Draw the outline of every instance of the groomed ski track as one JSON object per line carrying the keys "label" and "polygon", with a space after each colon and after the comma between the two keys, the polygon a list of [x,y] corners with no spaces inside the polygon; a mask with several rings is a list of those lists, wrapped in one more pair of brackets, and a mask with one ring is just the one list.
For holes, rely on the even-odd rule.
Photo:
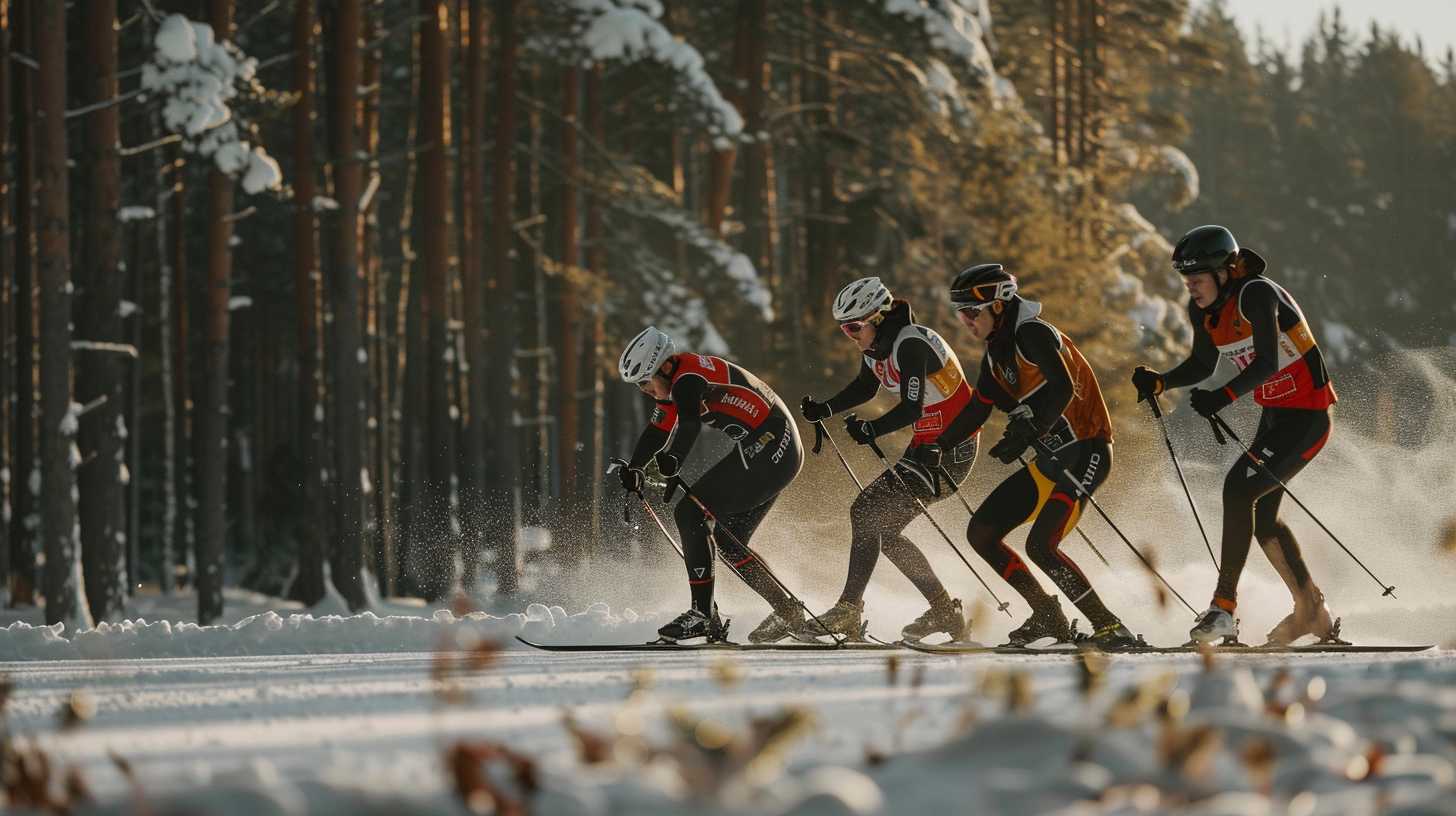
{"label": "groomed ski track", "polygon": [[[1016,670],[1029,677],[1037,711],[1072,711],[1079,705],[1078,668],[1063,655],[932,656],[901,649],[890,651],[693,651],[553,653],[521,647],[506,650],[485,670],[453,675],[448,682],[462,702],[447,702],[431,673],[440,656],[433,653],[356,654],[92,661],[78,660],[0,663],[18,687],[8,707],[12,727],[35,738],[60,764],[76,764],[100,797],[125,796],[126,784],[107,756],[112,751],[128,760],[152,796],[210,780],[213,784],[250,783],[274,773],[299,785],[341,781],[375,794],[445,801],[451,796],[439,757],[454,740],[492,739],[543,760],[545,768],[569,775],[576,766],[571,740],[561,725],[566,710],[588,727],[609,728],[633,688],[647,688],[637,710],[648,734],[666,735],[667,712],[676,708],[741,727],[751,717],[772,714],[791,706],[813,711],[818,729],[792,749],[790,766],[831,763],[862,767],[867,751],[892,753],[942,745],[977,697],[987,670]],[[1276,668],[1327,676],[1331,685],[1373,673],[1422,674],[1449,666],[1453,652],[1436,649],[1413,655],[1218,655],[1221,664],[1251,668],[1262,685]],[[1146,654],[1113,656],[1106,679],[1113,689],[1167,671],[1187,682],[1204,667],[1198,654]],[[61,730],[56,713],[78,689],[95,705],[95,716],[77,729]]]}

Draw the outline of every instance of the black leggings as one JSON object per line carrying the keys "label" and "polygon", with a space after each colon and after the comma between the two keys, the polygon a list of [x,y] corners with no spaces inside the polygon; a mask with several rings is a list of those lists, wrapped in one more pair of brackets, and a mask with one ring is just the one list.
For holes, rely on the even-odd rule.
{"label": "black leggings", "polygon": [[[907,458],[903,458],[891,471],[886,471],[864,488],[854,501],[851,508],[852,539],[848,575],[840,601],[857,602],[861,600],[881,552],[902,572],[929,601],[935,601],[946,592],[922,551],[901,532],[921,512],[914,499],[930,504],[949,496],[953,486],[943,484],[939,474],[926,473],[925,469]],[[974,463],[977,452],[977,437],[973,437],[954,448],[943,452],[942,467],[957,486],[964,482]]]}
{"label": "black leggings", "polygon": [[794,608],[793,600],[773,581],[760,555],[748,547],[749,540],[782,491],[797,475],[803,463],[803,448],[793,421],[777,414],[748,434],[730,454],[711,468],[691,486],[696,496],[718,520],[712,531],[703,511],[690,499],[684,496],[675,507],[675,520],[681,534],[693,605],[705,614],[711,611],[714,589],[714,547],[745,581],[777,611]]}
{"label": "black leggings", "polygon": [[[1261,543],[1276,542],[1299,585],[1303,586],[1309,579],[1298,545],[1289,529],[1277,518],[1285,491],[1266,470],[1253,463],[1245,453],[1240,456],[1226,476],[1223,492],[1224,501],[1221,566],[1214,600],[1227,608],[1237,601],[1237,585],[1246,561],[1252,537],[1257,537]],[[1249,447],[1279,479],[1286,482],[1301,471],[1323,448],[1333,430],[1330,410],[1264,408],[1255,437]]]}
{"label": "black leggings", "polygon": [[985,499],[968,526],[967,537],[972,547],[1035,608],[1048,597],[1021,559],[1001,540],[1013,529],[1034,518],[1026,543],[1027,555],[1088,618],[1095,629],[1118,621],[1108,612],[1076,563],[1060,547],[1061,540],[1074,529],[1088,500],[1066,474],[1070,473],[1089,495],[1105,480],[1112,466],[1111,445],[1101,438],[1078,441],[1060,449],[1054,458],[1043,456],[1006,479]]}

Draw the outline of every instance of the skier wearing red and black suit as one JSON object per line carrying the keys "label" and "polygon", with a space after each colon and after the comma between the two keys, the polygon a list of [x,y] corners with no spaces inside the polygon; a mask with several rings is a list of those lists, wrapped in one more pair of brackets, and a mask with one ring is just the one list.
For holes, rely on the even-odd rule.
{"label": "skier wearing red and black suit", "polygon": [[976,459],[978,436],[959,430],[959,419],[971,401],[971,391],[955,353],[936,332],[915,322],[909,303],[894,298],[878,277],[858,279],[842,289],[835,299],[834,315],[845,335],[855,342],[863,357],[856,379],[824,403],[805,396],[800,413],[812,423],[870,401],[882,387],[899,395],[900,403],[873,421],[846,416],[846,431],[860,445],[910,425],[914,436],[899,462],[864,488],[851,505],[852,537],[848,575],[839,601],[818,620],[826,626],[854,639],[860,636],[865,591],[881,551],[909,579],[930,604],[927,611],[902,629],[903,638],[918,640],[940,631],[960,640],[968,627],[960,600],[951,597],[919,548],[901,533],[921,510],[915,499],[928,503],[944,499],[966,479]]}
{"label": "skier wearing red and black suit", "polygon": [[[1164,374],[1140,366],[1132,376],[1141,398],[1201,382],[1213,374],[1220,356],[1231,361],[1240,372],[1214,390],[1193,389],[1189,402],[1196,412],[1208,418],[1249,392],[1263,409],[1258,429],[1250,447],[1279,479],[1287,483],[1319,453],[1330,436],[1335,395],[1320,349],[1298,304],[1284,288],[1265,276],[1266,261],[1254,251],[1239,246],[1232,233],[1220,225],[1196,227],[1181,239],[1173,252],[1173,267],[1183,275],[1191,296],[1187,311],[1195,332],[1191,357]],[[1268,634],[1269,643],[1286,644],[1308,633],[1323,638],[1333,635],[1333,622],[1321,590],[1313,583],[1291,530],[1277,517],[1284,490],[1265,470],[1241,456],[1226,476],[1223,492],[1224,507],[1220,575],[1211,605],[1189,635],[1204,642],[1237,636],[1236,590],[1253,537],[1257,540],[1294,597],[1294,610]]]}
{"label": "skier wearing red and black suit", "polygon": [[1072,639],[1073,632],[1056,596],[1046,593],[1019,557],[1002,541],[1014,528],[1032,520],[1026,543],[1027,555],[1088,618],[1093,628],[1089,641],[1101,648],[1131,647],[1141,643],[1102,602],[1079,567],[1059,546],[1075,527],[1090,495],[1105,481],[1112,465],[1112,424],[1094,372],[1070,338],[1041,317],[1041,304],[1020,297],[1015,277],[998,264],[979,264],[961,271],[952,282],[950,298],[958,318],[986,347],[975,389],[976,399],[966,413],[968,428],[977,431],[995,406],[1011,416],[1004,435],[989,453],[1009,465],[1032,447],[1038,458],[1008,478],[987,496],[967,527],[968,543],[1030,604],[1033,614],[1007,637],[1011,645],[1024,645],[1048,637],[1062,642]]}
{"label": "skier wearing red and black suit", "polygon": [[692,608],[658,631],[664,639],[673,641],[702,636],[715,638],[723,634],[713,599],[715,575],[713,543],[749,586],[769,602],[775,611],[748,636],[752,642],[776,641],[805,624],[803,610],[771,577],[759,554],[748,548],[748,541],[781,492],[797,475],[803,463],[803,446],[787,407],[769,386],[742,367],[715,356],[676,352],[671,337],[650,326],[629,344],[619,364],[621,376],[654,398],[656,405],[649,424],[639,438],[629,463],[619,472],[624,488],[640,493],[645,464],[654,457],[663,476],[677,476],[704,425],[721,431],[735,442],[734,450],[695,481],[692,493],[715,515],[720,533],[712,535],[704,512],[686,496],[678,502],[674,512],[685,556],[692,599]]}

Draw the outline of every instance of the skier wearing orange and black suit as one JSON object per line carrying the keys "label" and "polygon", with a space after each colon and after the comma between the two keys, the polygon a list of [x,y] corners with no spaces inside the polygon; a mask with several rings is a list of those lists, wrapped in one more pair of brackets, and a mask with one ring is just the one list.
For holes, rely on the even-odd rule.
{"label": "skier wearing orange and black suit", "polygon": [[1208,418],[1249,392],[1263,409],[1258,429],[1250,447],[1264,463],[1263,468],[1241,456],[1228,473],[1223,488],[1224,507],[1220,574],[1211,604],[1189,635],[1204,643],[1237,636],[1236,589],[1252,540],[1256,538],[1294,597],[1294,610],[1267,635],[1271,644],[1287,644],[1308,633],[1324,639],[1334,635],[1334,624],[1321,590],[1311,579],[1294,535],[1278,516],[1284,490],[1268,471],[1287,483],[1321,451],[1332,430],[1332,407],[1337,400],[1321,351],[1298,304],[1284,287],[1265,277],[1266,261],[1252,250],[1241,246],[1225,227],[1210,225],[1193,229],[1178,242],[1173,254],[1173,268],[1182,274],[1191,296],[1187,312],[1195,331],[1192,356],[1165,374],[1139,366],[1132,378],[1141,398],[1150,398],[1167,388],[1188,387],[1212,376],[1220,356],[1231,361],[1240,372],[1216,390],[1194,389],[1190,395],[1192,409]]}

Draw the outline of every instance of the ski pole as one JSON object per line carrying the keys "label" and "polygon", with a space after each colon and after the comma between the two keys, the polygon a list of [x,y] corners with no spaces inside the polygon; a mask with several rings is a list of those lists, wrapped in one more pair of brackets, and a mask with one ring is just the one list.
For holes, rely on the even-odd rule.
{"label": "ski pole", "polygon": [[1396,586],[1387,585],[1380,579],[1290,490],[1287,484],[1274,473],[1270,467],[1245,444],[1219,414],[1215,413],[1209,419],[1216,432],[1221,429],[1224,434],[1233,439],[1243,449],[1250,460],[1279,485],[1292,500],[1309,515],[1322,530],[1374,580],[1383,588],[1382,597],[1386,596],[1395,597]]}
{"label": "ski pole", "polygon": [[1039,455],[1046,457],[1052,465],[1056,467],[1081,496],[1088,500],[1105,521],[1134,553],[1146,568],[1166,586],[1196,617],[1199,613],[1153,566],[1121,531],[1087,489],[1069,472],[1063,467],[1050,449],[1039,439],[1034,439],[1031,444],[1038,449]]}
{"label": "ski pole", "polygon": [[1155,394],[1149,397],[1148,401],[1152,412],[1159,424],[1171,459],[1190,506],[1191,510],[1204,541],[1209,555],[1215,566],[1216,570],[1220,569],[1218,561],[1212,549],[1211,544],[1201,520],[1200,516],[1173,446],[1166,423],[1157,395]]}
{"label": "ski pole", "polygon": [[[791,590],[777,576],[762,557],[743,542],[732,530],[725,526],[720,527],[716,516],[697,496],[686,482],[676,475],[669,479],[666,496],[670,497],[676,488],[681,488],[685,495],[704,515],[708,523],[709,536],[715,536],[718,529],[722,529],[737,546],[754,557],[758,561],[759,565],[775,584],[809,616],[838,646],[842,646],[847,640],[838,636],[824,624],[816,614]],[[747,584],[747,580],[738,568],[719,552],[719,557]],[[671,499],[665,497],[665,502]]]}
{"label": "ski pole", "polygon": [[817,454],[822,450],[822,440],[828,439],[843,467],[860,490],[864,491],[864,486],[847,461],[833,437],[823,425],[823,420],[814,421],[816,440],[812,451]]}
{"label": "ski pole", "polygon": [[887,472],[892,473],[905,491],[916,504],[921,512],[943,538],[953,551],[997,604],[997,609],[1010,616],[1009,603],[1001,600],[969,561],[942,527],[930,513],[927,506],[915,495],[901,474],[890,464],[875,440],[870,439],[868,445],[876,455]]}

